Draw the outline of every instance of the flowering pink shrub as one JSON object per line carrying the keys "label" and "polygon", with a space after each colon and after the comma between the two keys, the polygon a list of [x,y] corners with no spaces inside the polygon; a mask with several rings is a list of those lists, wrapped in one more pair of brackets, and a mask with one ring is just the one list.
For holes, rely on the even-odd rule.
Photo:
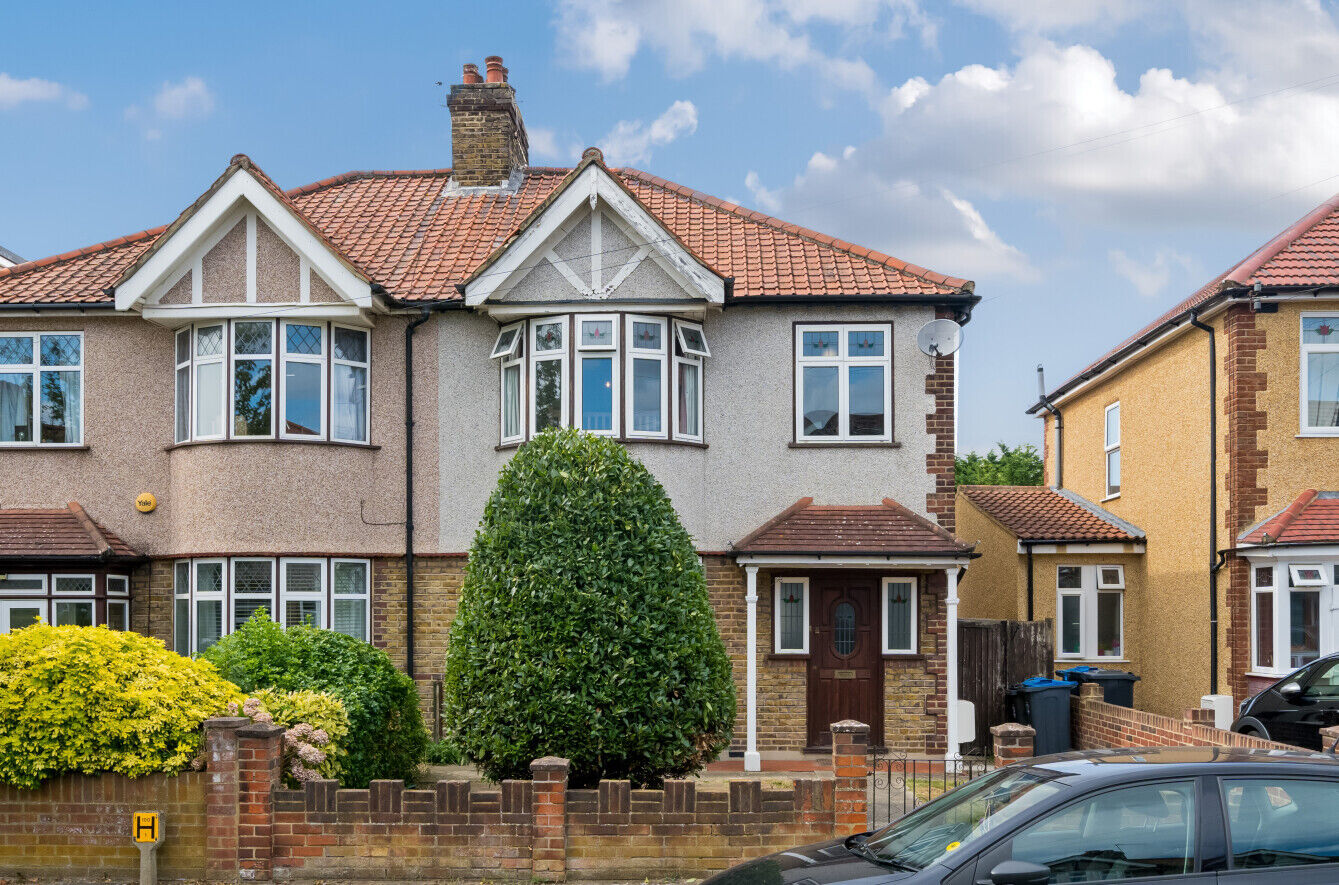
{"label": "flowering pink shrub", "polygon": [[260,689],[241,703],[229,702],[228,709],[229,715],[243,715],[256,722],[273,723],[284,727],[284,776],[289,785],[297,786],[306,781],[338,778],[345,753],[343,743],[348,733],[348,717],[342,704],[337,698],[321,692],[305,691],[284,692],[271,689]]}

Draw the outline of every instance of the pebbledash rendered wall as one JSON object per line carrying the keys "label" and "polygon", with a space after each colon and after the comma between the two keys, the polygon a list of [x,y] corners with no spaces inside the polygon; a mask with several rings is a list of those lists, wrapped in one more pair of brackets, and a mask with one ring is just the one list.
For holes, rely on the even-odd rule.
{"label": "pebbledash rendered wall", "polygon": [[569,789],[567,760],[549,757],[531,763],[532,781],[505,781],[496,789],[473,789],[468,781],[442,781],[427,789],[407,789],[402,781],[373,781],[368,789],[342,789],[333,781],[310,782],[300,791],[281,787],[283,729],[241,718],[217,718],[205,723],[206,771],[133,780],[117,775],[62,777],[32,792],[0,787],[0,870],[21,879],[112,883],[132,881],[138,877],[138,852],[130,841],[130,815],[136,811],[161,811],[166,835],[160,850],[160,877],[166,880],[258,881],[502,879],[509,880],[621,879],[703,875],[788,847],[844,836],[867,829],[867,725],[853,722],[833,723],[833,780],[798,780],[789,789],[768,789],[759,781],[731,781],[725,791],[702,791],[694,780],[667,781],[662,790],[632,790],[627,781],[603,781],[594,789]]}

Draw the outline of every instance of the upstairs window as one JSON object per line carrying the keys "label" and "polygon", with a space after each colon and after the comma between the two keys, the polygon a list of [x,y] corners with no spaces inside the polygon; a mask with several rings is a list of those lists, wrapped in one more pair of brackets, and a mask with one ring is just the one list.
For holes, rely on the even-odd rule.
{"label": "upstairs window", "polygon": [[370,364],[370,338],[368,330],[308,321],[236,320],[203,323],[177,331],[175,343],[175,439],[178,443],[227,439],[323,439],[359,443],[369,442],[368,387]]}
{"label": "upstairs window", "polygon": [[796,440],[802,443],[841,442],[891,442],[891,324],[839,325],[798,325],[795,332],[796,392]]}
{"label": "upstairs window", "polygon": [[82,444],[83,394],[83,335],[78,332],[64,333],[0,333],[0,445],[78,446]]}
{"label": "upstairs window", "polygon": [[518,443],[547,429],[568,426],[621,439],[702,441],[702,368],[709,348],[701,325],[665,317],[630,314],[581,314],[539,318],[502,327],[490,355],[500,366],[500,439],[503,444]]}
{"label": "upstairs window", "polygon": [[1303,315],[1301,335],[1301,431],[1339,435],[1339,315]]}
{"label": "upstairs window", "polygon": [[1106,498],[1119,496],[1121,488],[1120,417],[1120,403],[1116,402],[1106,407],[1104,418],[1104,442],[1106,477]]}

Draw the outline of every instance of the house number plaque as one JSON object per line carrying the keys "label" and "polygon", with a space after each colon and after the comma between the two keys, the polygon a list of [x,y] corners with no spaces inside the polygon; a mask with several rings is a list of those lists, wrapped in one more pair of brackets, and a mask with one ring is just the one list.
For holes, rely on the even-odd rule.
{"label": "house number plaque", "polygon": [[856,671],[851,669],[840,669],[834,671],[834,678],[841,680],[852,680],[856,678]]}

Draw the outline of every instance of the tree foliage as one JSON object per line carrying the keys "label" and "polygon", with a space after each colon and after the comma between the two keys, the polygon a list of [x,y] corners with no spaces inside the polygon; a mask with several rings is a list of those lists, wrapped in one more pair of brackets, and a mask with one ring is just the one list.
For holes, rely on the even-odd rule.
{"label": "tree foliage", "polygon": [[472,546],[457,616],[451,629],[444,688],[446,719],[456,746],[491,779],[528,777],[531,760],[550,754],[570,759],[572,782],[589,785],[604,776],[648,784],[697,771],[727,745],[736,709],[729,659],[716,628],[701,563],[662,486],[620,444],[604,438],[564,430],[544,433],[522,448],[502,471]]}
{"label": "tree foliage", "polygon": [[1000,441],[995,449],[983,456],[975,452],[955,458],[955,482],[959,485],[1023,485],[1038,486],[1043,484],[1044,470],[1043,460],[1031,444],[1011,447]]}

